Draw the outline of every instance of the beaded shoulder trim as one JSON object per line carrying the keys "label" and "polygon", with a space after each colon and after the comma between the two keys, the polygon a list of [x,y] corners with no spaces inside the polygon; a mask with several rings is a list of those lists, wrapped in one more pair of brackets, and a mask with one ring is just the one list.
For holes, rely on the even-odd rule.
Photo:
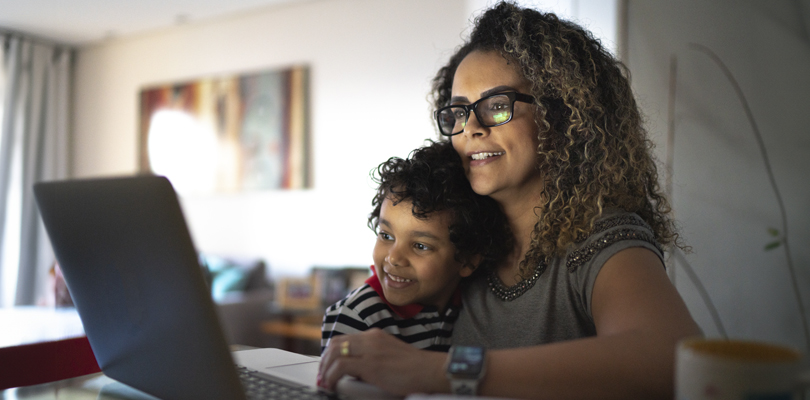
{"label": "beaded shoulder trim", "polygon": [[651,227],[641,219],[633,215],[624,214],[597,221],[594,225],[594,229],[590,232],[586,234],[582,234],[577,237],[576,242],[581,243],[591,236],[596,235],[615,227],[625,225],[633,225],[645,228],[651,231]]}
{"label": "beaded shoulder trim", "polygon": [[[631,228],[623,228],[606,234],[598,240],[591,243],[581,249],[575,251],[570,254],[566,262],[567,269],[572,272],[591,259],[599,252],[605,248],[617,242],[625,240],[641,240],[649,243],[653,245],[662,253],[664,252],[660,244],[657,242],[652,234],[648,233],[651,228],[642,219],[629,215],[621,215],[603,220],[596,223],[593,231],[589,236],[600,234],[615,227],[631,225],[645,229]],[[588,236],[578,238],[578,242],[584,241]]]}
{"label": "beaded shoulder trim", "polygon": [[[648,232],[652,228],[642,220],[632,215],[623,214],[598,221],[590,234],[577,237],[577,243],[581,243],[591,236],[600,234],[618,226],[635,226],[644,229],[632,228],[624,228],[608,233],[598,240],[572,253],[566,263],[567,269],[571,272],[575,271],[578,267],[590,260],[595,254],[614,243],[624,240],[642,240],[652,244],[663,253],[663,249]],[[511,301],[519,297],[534,286],[547,267],[547,261],[542,259],[531,276],[510,287],[503,284],[495,270],[490,271],[487,277],[488,285],[495,296],[504,301]]]}
{"label": "beaded shoulder trim", "polygon": [[525,279],[510,287],[502,283],[495,270],[491,270],[487,276],[488,286],[495,296],[504,301],[511,301],[519,297],[534,286],[537,281],[546,269],[547,263],[545,259],[542,259],[535,269],[534,273],[527,279]]}

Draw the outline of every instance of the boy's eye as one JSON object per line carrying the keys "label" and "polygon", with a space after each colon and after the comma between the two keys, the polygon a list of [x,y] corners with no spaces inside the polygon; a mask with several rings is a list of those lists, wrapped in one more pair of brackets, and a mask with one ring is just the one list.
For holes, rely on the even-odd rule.
{"label": "boy's eye", "polygon": [[416,249],[421,250],[430,250],[430,247],[427,246],[421,243],[415,243],[414,246]]}
{"label": "boy's eye", "polygon": [[385,232],[381,232],[380,231],[379,236],[382,240],[391,240],[393,239],[392,236]]}

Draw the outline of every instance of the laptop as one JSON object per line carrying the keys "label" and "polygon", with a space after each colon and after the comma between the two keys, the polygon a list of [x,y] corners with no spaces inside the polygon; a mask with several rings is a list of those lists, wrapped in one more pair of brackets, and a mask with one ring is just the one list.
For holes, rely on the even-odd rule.
{"label": "laptop", "polygon": [[[42,182],[34,185],[35,197],[55,254],[97,360],[106,376],[160,399],[247,399],[246,390],[239,375],[246,375],[302,392],[315,398],[333,398],[335,394],[319,392],[315,383],[319,359],[275,349],[249,350],[231,353],[223,332],[177,197],[169,181],[164,176],[141,176]],[[363,387],[359,392],[376,393]]]}

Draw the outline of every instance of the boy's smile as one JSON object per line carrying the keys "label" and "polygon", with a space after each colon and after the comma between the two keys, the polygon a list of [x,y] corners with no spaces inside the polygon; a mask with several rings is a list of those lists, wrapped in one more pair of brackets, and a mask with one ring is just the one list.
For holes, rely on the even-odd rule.
{"label": "boy's smile", "polygon": [[392,286],[397,286],[401,288],[406,286],[410,283],[414,281],[413,280],[400,277],[393,275],[386,270],[384,266],[383,269],[386,275],[385,276],[386,279],[390,279],[394,282],[391,282]]}
{"label": "boy's smile", "polygon": [[377,239],[373,253],[376,274],[380,281],[387,301],[392,305],[401,306],[412,304],[432,305],[443,310],[461,278],[471,275],[474,268],[454,259],[456,248],[449,239],[449,226],[452,215],[447,211],[434,212],[425,219],[419,219],[412,214],[412,201],[405,200],[395,204],[387,197],[381,206]]}

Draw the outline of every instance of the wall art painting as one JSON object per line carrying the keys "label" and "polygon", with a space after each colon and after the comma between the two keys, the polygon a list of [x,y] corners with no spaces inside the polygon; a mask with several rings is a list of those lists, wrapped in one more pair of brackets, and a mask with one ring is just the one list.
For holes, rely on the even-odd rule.
{"label": "wall art painting", "polygon": [[303,189],[311,187],[308,94],[308,68],[304,66],[253,73],[201,79],[144,88],[140,93],[140,171],[167,176],[179,194],[231,192],[284,189]]}

